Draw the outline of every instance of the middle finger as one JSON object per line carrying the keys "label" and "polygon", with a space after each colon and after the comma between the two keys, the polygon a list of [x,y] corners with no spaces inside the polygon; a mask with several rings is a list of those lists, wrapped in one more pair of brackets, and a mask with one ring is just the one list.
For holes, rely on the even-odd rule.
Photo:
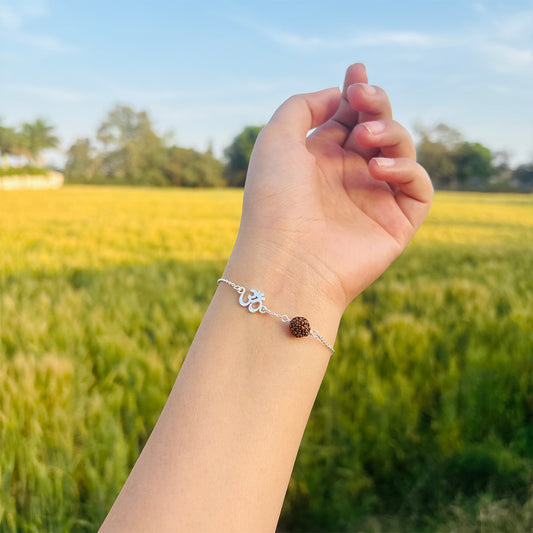
{"label": "middle finger", "polygon": [[[379,87],[362,83],[356,83],[348,87],[346,92],[348,101],[353,109],[358,112],[358,123],[374,120],[392,119],[392,109],[390,101],[385,91]],[[353,134],[348,136],[344,144],[344,149],[357,153],[367,160],[376,156],[378,152],[372,148],[366,148],[357,144],[356,139]]]}

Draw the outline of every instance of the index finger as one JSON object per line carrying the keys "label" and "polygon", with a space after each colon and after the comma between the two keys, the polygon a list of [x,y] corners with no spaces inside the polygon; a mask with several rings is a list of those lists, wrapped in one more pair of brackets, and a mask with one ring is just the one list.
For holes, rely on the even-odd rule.
{"label": "index finger", "polygon": [[348,102],[348,88],[355,83],[368,83],[368,79],[365,66],[361,63],[356,63],[349,66],[345,75],[344,84],[340,103],[335,113],[326,123],[321,126],[313,133],[313,137],[320,137],[335,142],[336,144],[343,145],[354,126],[358,123],[359,117],[359,112],[353,109],[352,105]]}
{"label": "index finger", "polygon": [[307,135],[310,129],[313,129],[327,121],[335,112],[339,105],[339,101],[341,96],[338,88],[334,87],[320,91],[292,96],[279,107],[263,130],[263,135],[271,133],[279,135],[280,138],[291,139],[299,142],[305,144]]}

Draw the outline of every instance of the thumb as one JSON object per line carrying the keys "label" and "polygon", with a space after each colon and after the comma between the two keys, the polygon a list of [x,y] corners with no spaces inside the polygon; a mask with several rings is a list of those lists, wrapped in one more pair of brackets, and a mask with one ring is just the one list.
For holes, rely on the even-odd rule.
{"label": "thumb", "polygon": [[334,115],[340,105],[341,95],[339,88],[334,87],[316,92],[296,95],[291,97],[287,100],[278,108],[265,128],[272,134],[277,135],[300,142],[304,143],[309,130],[317,127],[325,122]]}

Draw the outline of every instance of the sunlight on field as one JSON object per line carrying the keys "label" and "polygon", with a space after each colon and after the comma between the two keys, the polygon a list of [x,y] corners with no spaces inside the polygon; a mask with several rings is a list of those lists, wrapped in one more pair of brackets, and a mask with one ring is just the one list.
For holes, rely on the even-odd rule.
{"label": "sunlight on field", "polygon": [[[56,191],[17,191],[0,193],[0,215],[2,266],[6,272],[45,270],[50,272],[68,268],[98,268],[126,263],[145,263],[164,258],[183,261],[204,260],[222,260],[228,257],[238,230],[242,200],[242,190],[173,190],[83,187],[72,186]],[[410,246],[444,244],[520,245],[527,241],[533,241],[533,199],[526,195],[497,195],[439,192],[436,196],[430,215]]]}
{"label": "sunlight on field", "polygon": [[97,268],[124,263],[145,263],[164,258],[179,260],[207,260],[224,258],[229,255],[238,229],[243,192],[235,190],[169,190],[118,188],[66,187],[58,191],[26,191],[0,194],[0,221],[4,267],[8,271],[44,269],[50,272],[64,268]]}
{"label": "sunlight on field", "polygon": [[[533,500],[528,498],[531,476],[531,397],[533,298],[533,196],[451,193],[437,193],[430,216],[404,254],[346,309],[336,341],[336,353],[329,366],[302,443],[282,512],[282,531],[364,531],[479,531],[442,526],[455,523],[476,524],[478,513],[501,508],[500,518],[490,518],[487,531],[529,531]],[[115,498],[156,421],[212,295],[238,231],[242,190],[174,190],[67,186],[57,191],[0,191],[0,475],[0,531],[95,531]]]}
{"label": "sunlight on field", "polygon": [[533,198],[529,195],[514,195],[467,193],[445,192],[437,192],[430,214],[415,239],[414,244],[450,243],[455,244],[509,244],[514,243],[520,245],[527,240],[533,240]]}

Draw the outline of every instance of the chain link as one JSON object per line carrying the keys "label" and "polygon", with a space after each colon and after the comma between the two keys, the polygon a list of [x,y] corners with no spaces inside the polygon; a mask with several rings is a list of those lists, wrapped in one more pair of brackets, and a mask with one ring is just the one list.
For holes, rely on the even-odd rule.
{"label": "chain link", "polygon": [[331,350],[332,354],[332,356],[335,352],[334,348],[318,333],[318,331],[311,329],[310,331],[310,335],[317,339],[324,344],[327,348]]}
{"label": "chain link", "polygon": [[[288,323],[292,320],[285,314],[280,314],[271,310],[262,303],[264,299],[264,295],[258,291],[252,289],[251,291],[255,296],[255,300],[252,301],[250,297],[248,302],[243,303],[242,298],[246,292],[246,288],[236,284],[224,278],[219,278],[217,281],[217,286],[221,281],[233,288],[240,296],[239,302],[244,306],[249,306],[249,310],[252,312],[258,311],[262,314],[268,314],[280,319],[283,323]],[[318,331],[311,329],[309,332],[310,336],[314,337],[328,348],[331,352],[332,356],[335,352],[334,348],[320,335]],[[255,303],[260,303],[259,307],[252,310],[252,305]]]}

